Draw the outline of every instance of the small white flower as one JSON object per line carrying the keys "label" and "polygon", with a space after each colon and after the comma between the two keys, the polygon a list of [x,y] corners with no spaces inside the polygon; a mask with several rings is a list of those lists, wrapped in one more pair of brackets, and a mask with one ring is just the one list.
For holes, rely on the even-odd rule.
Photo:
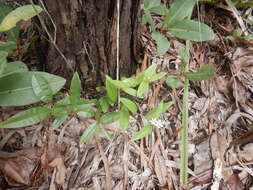
{"label": "small white flower", "polygon": [[160,119],[152,118],[149,122],[156,127],[160,128],[164,127],[165,123],[166,122]]}

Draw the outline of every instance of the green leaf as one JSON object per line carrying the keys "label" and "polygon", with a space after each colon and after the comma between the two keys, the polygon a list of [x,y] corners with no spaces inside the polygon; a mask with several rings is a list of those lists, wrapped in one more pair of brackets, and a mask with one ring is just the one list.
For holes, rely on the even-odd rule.
{"label": "green leaf", "polygon": [[134,102],[126,98],[120,98],[120,100],[127,109],[134,113],[138,112],[137,111],[137,108]]}
{"label": "green leaf", "polygon": [[120,130],[122,131],[126,131],[128,127],[129,123],[129,118],[130,120],[129,116],[129,112],[127,108],[123,106],[121,110],[121,116],[119,121],[120,125]]}
{"label": "green leaf", "polygon": [[38,74],[34,74],[32,77],[32,84],[33,90],[37,97],[42,101],[46,103],[48,103],[52,100],[53,96],[53,93],[49,83],[43,76]]}
{"label": "green leaf", "polygon": [[146,75],[145,76],[145,77],[149,77],[155,74],[156,74],[156,70],[157,66],[158,65],[154,64],[152,65],[146,70],[140,73],[139,74],[141,79],[142,74]]}
{"label": "green leaf", "polygon": [[8,52],[4,51],[0,51],[0,78],[5,69],[7,64],[7,60]]}
{"label": "green leaf", "polygon": [[91,109],[86,110],[77,112],[77,115],[84,118],[90,118],[95,116],[95,111]]}
{"label": "green leaf", "polygon": [[23,71],[25,72],[20,72],[11,74],[0,78],[0,106],[17,106],[26,105],[38,102],[40,100],[36,95],[33,90],[32,83],[32,77],[35,73],[36,74],[43,76],[48,82],[52,90],[53,94],[57,93],[63,86],[64,85],[66,80],[64,78],[43,72],[33,72]]}
{"label": "green leaf", "polygon": [[177,77],[179,76],[172,75],[170,77],[169,75],[166,79],[166,84],[172,88],[177,88],[181,86],[183,86],[183,84],[180,78]]}
{"label": "green leaf", "polygon": [[0,45],[0,51],[4,51],[8,52],[8,56],[12,56],[15,48],[17,47],[17,43],[14,41],[9,40],[6,42],[1,42]]}
{"label": "green leaf", "polygon": [[155,41],[157,45],[157,50],[159,56],[160,54],[160,56],[165,54],[168,50],[170,46],[170,44],[167,38],[158,32],[152,32],[152,36],[151,34],[152,37]]}
{"label": "green leaf", "polygon": [[18,128],[27,126],[35,124],[40,122],[46,119],[50,114],[50,109],[45,107],[35,107],[37,108],[32,108],[19,113],[16,115],[15,115],[2,123],[0,123],[0,128]]}
{"label": "green leaf", "polygon": [[150,9],[154,7],[160,6],[161,2],[161,0],[144,0],[144,9],[146,10]]}
{"label": "green leaf", "polygon": [[164,103],[163,106],[162,114],[166,112],[174,103],[175,102],[169,101],[171,102]]}
{"label": "green leaf", "polygon": [[102,113],[103,111],[104,113],[107,112],[110,106],[105,97],[103,97],[98,100]]}
{"label": "green leaf", "polygon": [[131,86],[123,81],[115,80],[114,80],[110,80],[111,83],[118,88],[128,88]]}
{"label": "green leaf", "polygon": [[[0,23],[1,23],[5,16],[9,14],[12,10],[12,7],[11,7],[5,3],[4,3],[0,1]],[[5,34],[14,41],[17,41],[19,37],[20,30],[19,26],[17,26],[8,31],[5,31]]]}
{"label": "green leaf", "polygon": [[50,129],[54,130],[52,129],[57,129],[58,128],[65,122],[68,117],[68,115],[63,115],[56,117],[53,122],[50,128]]}
{"label": "green leaf", "polygon": [[141,98],[142,96],[143,98],[143,94],[146,94],[148,90],[149,86],[149,83],[145,81],[141,83],[138,88],[137,93],[137,97]]}
{"label": "green leaf", "polygon": [[159,6],[153,7],[148,10],[152,13],[153,13],[164,16],[168,14],[168,9],[165,5],[161,5]]}
{"label": "green leaf", "polygon": [[18,61],[14,61],[16,62],[11,62],[7,63],[5,68],[2,74],[0,74],[0,78],[4,77],[11,74],[18,72],[28,71],[28,69],[26,65],[27,64],[23,64],[25,63]]}
{"label": "green leaf", "polygon": [[139,130],[139,131],[132,136],[131,140],[135,141],[133,140],[138,140],[149,135],[152,131],[153,130],[153,126],[151,125],[147,125],[145,126]]}
{"label": "green leaf", "polygon": [[128,94],[133,96],[136,97],[137,95],[137,91],[135,89],[131,88],[123,88],[125,89],[121,89]]}
{"label": "green leaf", "polygon": [[78,73],[76,73],[78,72],[74,73],[71,83],[70,90],[70,101],[73,106],[77,105],[80,100],[81,94],[81,83]]}
{"label": "green leaf", "polygon": [[173,35],[179,38],[186,40],[199,41],[199,42],[202,41],[210,40],[214,39],[214,33],[212,29],[208,26],[205,24],[191,20],[181,20],[183,21],[179,21],[174,24],[169,28],[168,29]]}
{"label": "green leaf", "polygon": [[142,19],[142,23],[143,25],[147,24],[147,23],[151,25],[151,30],[154,31],[155,31],[156,28],[155,23],[153,20],[153,19],[149,10],[144,10],[144,13]]}
{"label": "green leaf", "polygon": [[188,79],[194,82],[198,81],[207,80],[215,76],[215,67],[209,65],[205,65],[196,72],[188,72],[185,74]]}
{"label": "green leaf", "polygon": [[115,103],[117,99],[118,94],[117,89],[115,86],[114,84],[113,86],[112,79],[108,76],[106,76],[106,89],[107,97],[113,102],[111,103]]}
{"label": "green leaf", "polygon": [[178,51],[178,53],[182,62],[186,64],[190,63],[189,62],[190,56],[189,58],[188,52],[185,51],[187,50],[182,50]]}
{"label": "green leaf", "polygon": [[103,115],[102,116],[100,120],[103,124],[109,124],[113,123],[117,121],[119,121],[119,120],[121,116],[121,112],[119,111],[115,112],[110,112]]}
{"label": "green leaf", "polygon": [[146,119],[159,118],[163,112],[163,108],[164,104],[162,101],[158,106],[154,108],[149,112],[145,115],[145,117]]}
{"label": "green leaf", "polygon": [[149,77],[148,83],[149,82],[153,82],[158,80],[164,77],[167,73],[163,72],[161,72],[159,73],[154,75]]}
{"label": "green leaf", "polygon": [[11,29],[15,27],[18,21],[24,20],[26,21],[40,13],[43,9],[40,7],[36,5],[26,5],[18,8],[17,8],[9,13],[2,21],[2,22],[0,25],[0,32],[6,31]]}
{"label": "green leaf", "polygon": [[100,127],[101,126],[97,123],[92,123],[84,132],[80,139],[79,144],[82,145],[92,138],[95,132],[99,131]]}
{"label": "green leaf", "polygon": [[165,19],[165,27],[169,27],[173,25],[178,21],[180,21],[186,17],[191,13],[193,9],[195,4],[196,4],[197,0],[177,0],[175,1],[174,1],[169,10],[168,13],[167,17]]}

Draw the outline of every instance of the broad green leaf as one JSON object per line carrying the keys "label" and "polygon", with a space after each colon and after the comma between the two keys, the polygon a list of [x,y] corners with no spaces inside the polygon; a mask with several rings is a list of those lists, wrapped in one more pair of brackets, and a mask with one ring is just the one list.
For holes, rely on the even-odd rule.
{"label": "broad green leaf", "polygon": [[[11,7],[5,3],[4,3],[0,1],[0,23],[1,23],[5,16],[9,14],[12,10],[12,7]],[[5,31],[5,34],[14,41],[17,41],[19,37],[20,30],[19,26],[17,26],[11,29],[12,30]]]}
{"label": "broad green leaf", "polygon": [[77,105],[80,100],[81,94],[81,83],[78,73],[76,73],[78,72],[74,73],[71,83],[70,90],[70,101],[73,106]]}
{"label": "broad green leaf", "polygon": [[117,99],[118,94],[117,89],[113,83],[111,81],[113,80],[108,76],[106,76],[106,89],[107,97],[113,102],[111,103],[115,103]]}
{"label": "broad green leaf", "polygon": [[129,87],[134,87],[138,85],[138,83],[139,85],[141,81],[141,77],[132,77],[130,78],[126,78],[122,79],[122,82],[126,83]]}
{"label": "broad green leaf", "polygon": [[143,98],[143,94],[146,94],[148,90],[149,86],[149,83],[145,81],[141,83],[138,88],[137,93],[137,97],[141,98],[142,96]]}
{"label": "broad green leaf", "polygon": [[137,107],[134,102],[126,98],[120,98],[120,100],[127,109],[134,113],[138,112],[137,111]]}
{"label": "broad green leaf", "polygon": [[135,89],[131,88],[123,88],[122,90],[128,94],[133,96],[136,97],[137,95],[137,91]]}
{"label": "broad green leaf", "polygon": [[7,60],[8,52],[4,51],[0,51],[0,78],[5,69],[7,64]]}
{"label": "broad green leaf", "polygon": [[167,73],[163,72],[161,72],[152,76],[150,76],[148,81],[151,82],[157,81],[158,80],[164,77]]}
{"label": "broad green leaf", "polygon": [[123,81],[115,80],[114,80],[110,80],[110,82],[118,88],[128,88],[131,86]]}
{"label": "broad green leaf", "polygon": [[12,56],[15,48],[17,47],[17,43],[14,41],[9,40],[6,42],[0,42],[0,51],[4,51],[8,52],[8,56]]}
{"label": "broad green leaf", "polygon": [[1,123],[0,124],[0,128],[18,128],[27,126],[35,124],[40,122],[46,119],[50,114],[50,109],[45,107],[35,107],[37,108],[32,108],[19,113],[16,115]]}
{"label": "broad green leaf", "polygon": [[154,7],[160,6],[161,4],[161,0],[144,0],[144,9],[146,10],[150,9]]}
{"label": "broad green leaf", "polygon": [[119,121],[120,125],[120,130],[122,131],[126,131],[128,127],[129,123],[129,118],[130,120],[129,116],[129,112],[127,108],[123,106],[121,110],[121,116]]}
{"label": "broad green leaf", "polygon": [[40,13],[43,9],[40,7],[36,5],[26,5],[18,8],[17,8],[9,13],[7,16],[5,16],[0,25],[0,32],[6,31],[11,29],[15,27],[18,21],[24,20],[26,21],[30,19]]}
{"label": "broad green leaf", "polygon": [[84,132],[80,139],[79,144],[82,145],[92,138],[95,132],[97,132],[100,128],[99,124],[97,123],[92,123]]}
{"label": "broad green leaf", "polygon": [[117,121],[119,121],[119,120],[121,116],[121,112],[119,111],[115,112],[110,112],[103,115],[102,116],[100,120],[103,124],[109,124],[113,123]]}
{"label": "broad green leaf", "polygon": [[51,129],[56,129],[60,127],[66,120],[68,117],[68,115],[63,115],[56,117],[53,122],[50,128]]}
{"label": "broad green leaf", "polygon": [[8,75],[4,77],[0,78],[0,106],[17,106],[26,105],[38,102],[40,100],[36,95],[33,90],[32,83],[32,77],[34,74],[38,74],[44,77],[48,82],[52,90],[53,94],[57,93],[63,86],[64,85],[66,80],[63,78],[48,73],[42,72],[31,72],[26,71],[22,72],[19,72]]}
{"label": "broad green leaf", "polygon": [[148,23],[149,24],[150,24],[152,32],[153,31],[155,31],[156,25],[155,27],[155,22],[154,22],[150,12],[149,10],[144,10],[144,13],[142,17],[142,24],[144,25]]}
{"label": "broad green leaf", "polygon": [[103,113],[107,112],[110,106],[105,97],[101,97],[98,101],[102,112],[105,112]]}
{"label": "broad green leaf", "polygon": [[175,0],[171,6],[171,8],[169,9],[167,17],[165,19],[165,27],[169,27],[174,25],[178,21],[180,21],[186,17],[191,13],[193,9],[195,4],[196,4],[197,0]]}
{"label": "broad green leaf", "polygon": [[173,34],[173,35],[177,37],[185,40],[200,41],[212,40],[214,37],[214,33],[212,29],[208,26],[207,25],[196,21],[190,20],[183,20],[177,22],[167,29]]}
{"label": "broad green leaf", "polygon": [[196,72],[188,72],[185,74],[188,79],[194,82],[198,81],[207,80],[215,76],[215,67],[209,65],[205,65]]}
{"label": "broad green leaf", "polygon": [[[5,77],[5,76],[10,75],[14,73],[19,72],[28,71],[28,69],[25,63],[18,61],[14,61],[16,62],[11,62],[7,63],[5,68],[2,74],[0,74],[0,78]],[[1,88],[0,90],[1,92]]]}
{"label": "broad green leaf", "polygon": [[77,115],[84,118],[90,118],[95,116],[95,111],[91,109],[88,109],[83,111],[79,111],[78,110]]}
{"label": "broad green leaf", "polygon": [[177,88],[183,86],[183,84],[181,80],[178,76],[172,75],[170,77],[169,75],[166,79],[166,84],[172,88]]}
{"label": "broad green leaf", "polygon": [[165,5],[161,5],[159,6],[153,7],[150,9],[148,10],[152,13],[153,13],[164,16],[168,14],[168,9]]}
{"label": "broad green leaf", "polygon": [[151,125],[147,125],[142,128],[132,136],[131,140],[135,141],[133,140],[138,140],[149,135],[152,131],[153,130],[153,126]]}
{"label": "broad green leaf", "polygon": [[42,101],[46,103],[48,103],[52,100],[53,96],[53,92],[48,81],[41,75],[35,73],[32,77],[32,84],[33,90],[36,96]]}
{"label": "broad green leaf", "polygon": [[164,104],[162,101],[158,106],[154,108],[149,112],[145,115],[145,117],[146,119],[159,118],[163,112],[163,108]]}
{"label": "broad green leaf", "polygon": [[160,33],[158,32],[152,32],[152,36],[151,34],[152,37],[155,41],[157,45],[157,52],[159,56],[160,54],[160,56],[165,54],[168,50],[170,46],[170,44],[167,38]]}

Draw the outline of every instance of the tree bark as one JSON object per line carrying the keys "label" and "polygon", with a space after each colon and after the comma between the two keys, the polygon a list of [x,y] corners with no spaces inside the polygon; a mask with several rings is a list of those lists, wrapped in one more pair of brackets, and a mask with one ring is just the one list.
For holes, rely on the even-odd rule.
{"label": "tree bark", "polygon": [[[66,58],[65,62],[52,43],[49,44],[46,54],[46,67],[49,72],[63,76],[68,79],[70,79],[74,71],[78,71],[82,80],[84,81],[84,85],[99,85],[104,80],[105,75],[116,76],[116,43],[117,37],[116,33],[117,25],[117,0],[43,0],[48,12],[51,16],[57,29],[56,36],[56,45]],[[120,55],[119,68],[121,76],[128,76],[135,71],[136,64],[141,58],[140,50],[141,46],[139,38],[140,21],[141,15],[140,8],[141,0],[120,0]],[[54,32],[52,23],[47,18],[46,24],[52,36]]]}

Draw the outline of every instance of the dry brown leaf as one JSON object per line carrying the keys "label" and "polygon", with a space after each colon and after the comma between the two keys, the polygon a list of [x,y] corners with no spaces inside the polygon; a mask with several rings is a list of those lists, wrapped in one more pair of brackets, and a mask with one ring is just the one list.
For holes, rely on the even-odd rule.
{"label": "dry brown leaf", "polygon": [[167,172],[165,163],[164,158],[159,154],[161,153],[159,153],[155,155],[154,160],[154,169],[159,182],[161,186],[165,186],[166,184],[167,176]]}
{"label": "dry brown leaf", "polygon": [[63,159],[60,157],[55,158],[51,163],[50,161],[49,166],[57,169],[56,178],[56,183],[60,185],[64,184],[65,183],[65,179],[67,171],[66,167],[65,167]]}

